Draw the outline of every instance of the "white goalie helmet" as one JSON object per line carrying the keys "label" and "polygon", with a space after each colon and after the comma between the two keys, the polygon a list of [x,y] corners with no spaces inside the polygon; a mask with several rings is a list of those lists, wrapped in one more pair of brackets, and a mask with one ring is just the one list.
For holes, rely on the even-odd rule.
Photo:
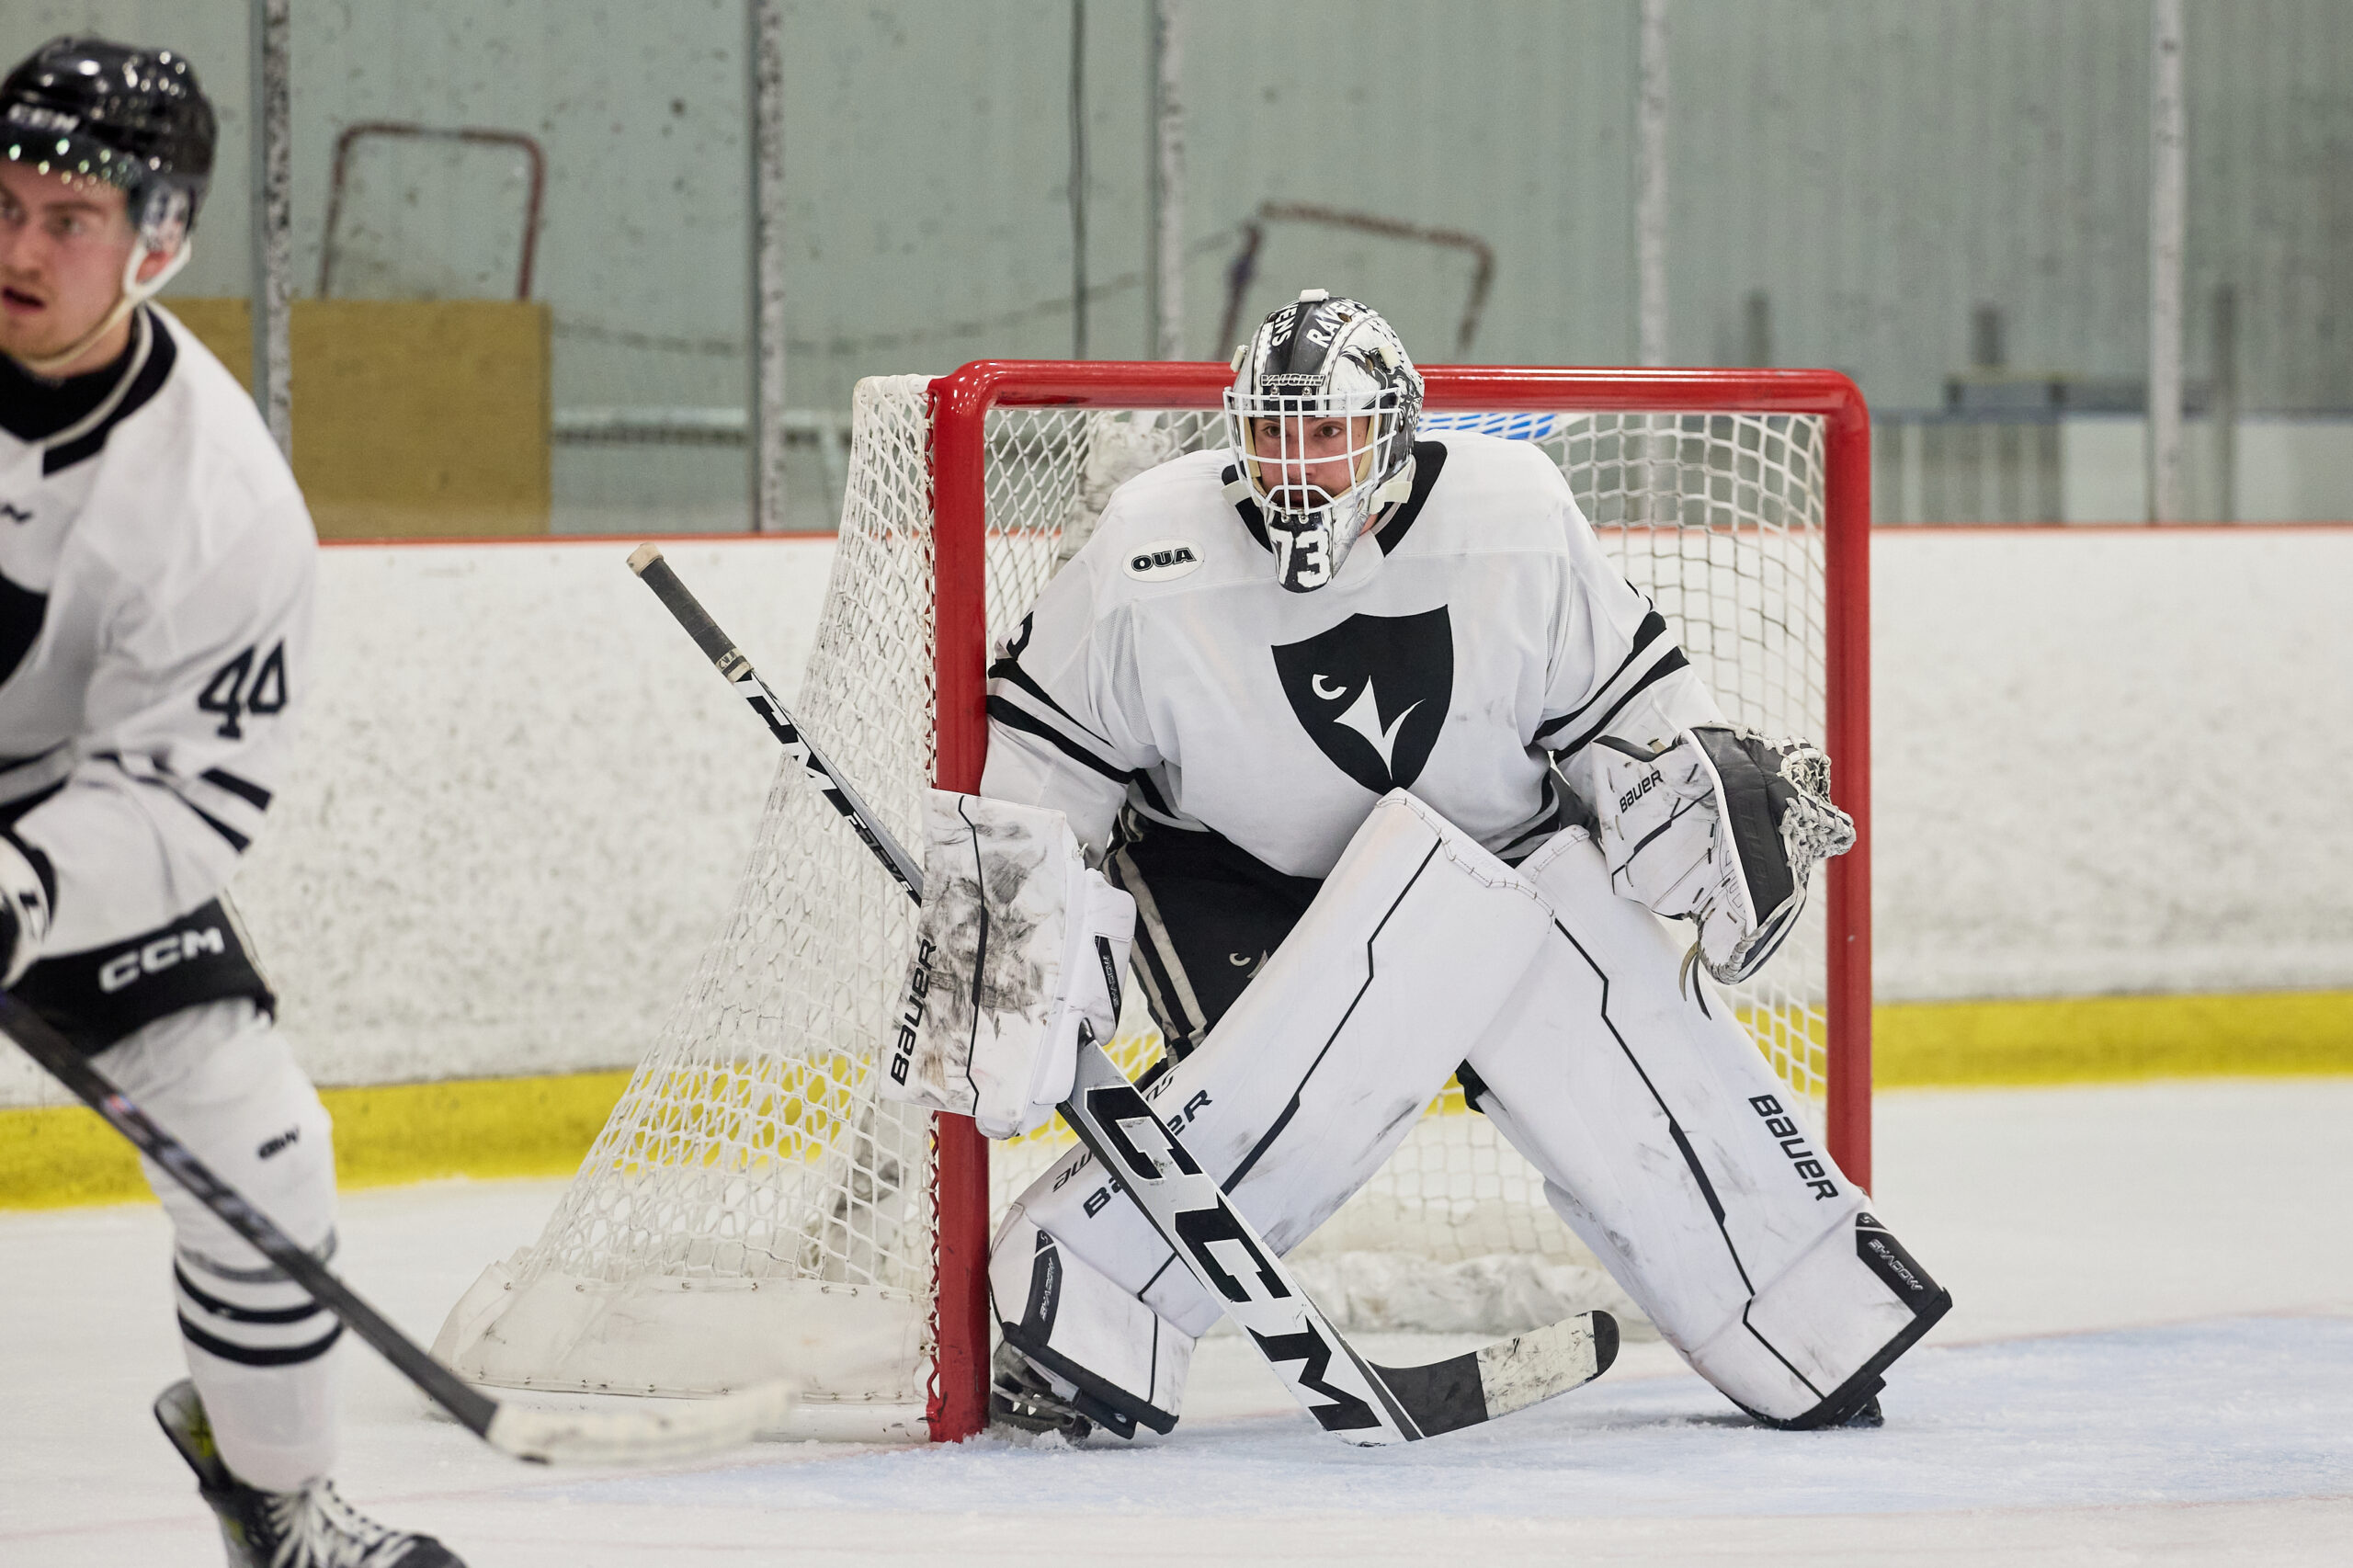
{"label": "white goalie helmet", "polygon": [[1414,444],[1423,400],[1423,382],[1396,333],[1380,313],[1358,301],[1312,289],[1269,315],[1233,356],[1234,381],[1223,396],[1227,432],[1247,494],[1260,511],[1284,589],[1309,592],[1335,579],[1353,545],[1384,506],[1411,494]]}

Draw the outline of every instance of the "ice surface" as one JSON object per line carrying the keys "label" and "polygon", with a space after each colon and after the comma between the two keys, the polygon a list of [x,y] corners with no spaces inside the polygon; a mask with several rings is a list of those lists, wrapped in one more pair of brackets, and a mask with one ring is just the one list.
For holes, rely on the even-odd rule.
{"label": "ice surface", "polygon": [[[1755,1429],[1657,1344],[1633,1346],[1602,1381],[1544,1407],[1403,1450],[1352,1450],[1317,1433],[1233,1338],[1204,1342],[1186,1420],[1168,1439],[1079,1449],[986,1438],[952,1449],[778,1444],[654,1473],[539,1471],[503,1460],[444,1421],[364,1350],[347,1356],[346,1492],[380,1517],[442,1533],[477,1568],[781,1562],[1818,1562],[1825,1556],[1932,1563],[2343,1563],[2353,1534],[2353,1263],[2341,1210],[2353,1166],[2353,1080],[1885,1096],[1879,1115],[1882,1214],[1959,1299],[1953,1317],[1894,1370],[1884,1430],[1795,1435]],[[164,1283],[164,1224],[152,1207],[0,1217],[0,1357],[9,1419],[0,1430],[0,1565],[208,1564],[220,1561],[207,1516],[146,1415],[147,1400],[179,1370]],[[485,1260],[529,1239],[559,1190],[543,1184],[452,1184],[357,1195],[346,1203],[342,1263],[356,1285],[423,1338]],[[1464,1338],[1366,1335],[1362,1347],[1384,1361],[1422,1359],[1466,1346]]]}

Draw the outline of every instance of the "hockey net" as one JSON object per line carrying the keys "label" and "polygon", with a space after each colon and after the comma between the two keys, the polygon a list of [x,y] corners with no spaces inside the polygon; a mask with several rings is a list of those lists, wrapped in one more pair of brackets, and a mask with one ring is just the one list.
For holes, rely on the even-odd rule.
{"label": "hockey net", "polygon": [[[978,1139],[873,1094],[874,1068],[912,943],[912,906],[796,767],[781,766],[732,915],[536,1244],[490,1267],[452,1312],[436,1348],[476,1381],[577,1392],[707,1395],[783,1374],[807,1384],[795,1430],[812,1437],[959,1436],[977,1426],[986,1329],[976,1312],[986,1225],[1072,1142],[1061,1123],[980,1155]],[[838,553],[795,713],[904,844],[915,842],[923,788],[976,783],[981,645],[1012,627],[1123,479],[1179,453],[1223,443],[1215,403],[1222,366],[979,366],[941,382],[904,376],[859,383]],[[1805,372],[1484,371],[1430,369],[1427,430],[1472,429],[1534,443],[1560,464],[1606,549],[1659,608],[1738,722],[1829,741],[1838,798],[1861,819],[1864,796],[1862,537],[1868,472],[1838,467],[1868,446],[1859,401],[1843,378]],[[1449,1086],[1378,1176],[1294,1255],[1305,1282],[1343,1327],[1513,1330],[1597,1305],[1632,1311],[1542,1199],[1540,1179]],[[1775,962],[1733,997],[1761,1048],[1857,1179],[1868,1181],[1867,928],[1860,858],[1848,856]],[[1113,1054],[1138,1072],[1160,1053],[1149,1019],[1131,1006]]]}

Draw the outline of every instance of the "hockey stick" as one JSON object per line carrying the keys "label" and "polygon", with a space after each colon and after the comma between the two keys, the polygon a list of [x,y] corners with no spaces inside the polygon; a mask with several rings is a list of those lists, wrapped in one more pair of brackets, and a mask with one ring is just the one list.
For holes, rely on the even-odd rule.
{"label": "hockey stick", "polygon": [[[1608,1312],[1586,1313],[1431,1364],[1401,1368],[1377,1366],[1356,1352],[1299,1285],[1281,1257],[1269,1247],[1087,1032],[1081,1031],[1074,1091],[1057,1109],[1103,1168],[1242,1329],[1303,1409],[1332,1433],[1360,1447],[1413,1441],[1495,1418],[1590,1381],[1610,1365],[1618,1349],[1618,1325]],[[922,903],[922,872],[801,730],[790,713],[653,546],[647,543],[630,556],[630,566],[652,589],[910,896]]]}
{"label": "hockey stick", "polygon": [[520,1459],[540,1462],[644,1463],[688,1458],[740,1445],[785,1420],[796,1397],[789,1385],[767,1384],[673,1412],[642,1411],[540,1412],[501,1403],[472,1387],[394,1327],[307,1250],[299,1245],[109,1082],[52,1026],[14,997],[0,994],[0,1030],[310,1295],[376,1349],[425,1394],[492,1447]]}

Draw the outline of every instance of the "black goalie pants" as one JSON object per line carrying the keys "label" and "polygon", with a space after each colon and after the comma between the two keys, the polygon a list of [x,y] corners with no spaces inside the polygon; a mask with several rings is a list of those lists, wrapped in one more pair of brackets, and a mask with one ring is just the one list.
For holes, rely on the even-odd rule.
{"label": "black goalie pants", "polygon": [[1133,974],[1175,1059],[1186,1058],[1227,1010],[1309,908],[1323,882],[1276,871],[1217,834],[1164,827],[1130,811],[1123,815],[1119,844],[1105,868],[1108,878],[1136,899],[1137,915],[1132,958]]}

